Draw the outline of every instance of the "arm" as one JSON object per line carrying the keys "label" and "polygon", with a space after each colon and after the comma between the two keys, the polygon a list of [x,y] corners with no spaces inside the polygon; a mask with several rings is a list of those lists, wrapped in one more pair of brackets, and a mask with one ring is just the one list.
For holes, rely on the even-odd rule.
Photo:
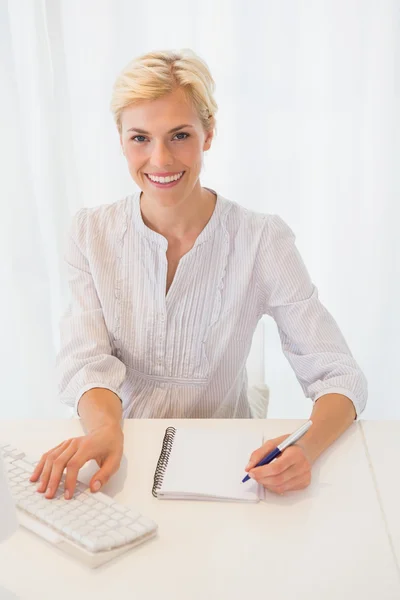
{"label": "arm", "polygon": [[312,399],[314,405],[311,417],[314,426],[294,445],[286,449],[281,456],[268,465],[255,467],[260,460],[287,437],[287,434],[268,441],[252,453],[249,463],[245,469],[253,479],[270,491],[281,494],[290,491],[305,489],[311,482],[311,467],[320,454],[338,438],[364,410],[367,398],[367,381],[353,357],[334,319],[319,300],[317,291],[311,280],[294,242],[294,234],[281,218],[274,215],[269,218],[268,227],[269,231],[261,240],[257,274],[260,284],[261,300],[265,313],[273,317],[277,324],[283,350],[306,396]]}
{"label": "arm", "polygon": [[310,429],[297,444],[304,452],[310,463],[313,464],[320,454],[325,450],[350,427],[356,417],[356,413],[354,405],[348,397],[338,394],[327,394],[320,397],[315,404],[310,418],[313,423]]}
{"label": "arm", "polygon": [[66,469],[64,487],[66,499],[71,498],[74,492],[79,471],[88,460],[94,459],[100,468],[93,476],[90,482],[91,492],[97,492],[119,468],[122,455],[124,438],[121,425],[122,407],[118,392],[125,376],[126,366],[112,354],[112,348],[101,305],[92,276],[86,250],[87,240],[87,209],[83,209],[74,217],[66,250],[70,299],[69,306],[60,324],[61,348],[57,356],[56,365],[61,400],[75,409],[75,415],[81,416],[87,435],[71,438],[44,453],[31,476],[31,483],[40,480],[37,490],[46,494],[46,498],[53,498],[59,487],[62,476]]}
{"label": "arm", "polygon": [[[65,259],[67,264],[70,299],[67,310],[60,322],[60,335],[61,347],[56,360],[56,369],[61,400],[73,408],[75,416],[81,416],[79,411],[81,399],[85,394],[85,420],[92,424],[92,418],[88,416],[87,406],[93,407],[97,415],[104,414],[104,418],[115,418],[118,408],[111,408],[111,402],[115,403],[121,385],[125,377],[126,367],[118,358],[112,355],[110,336],[104,319],[103,310],[95,286],[86,254],[88,209],[81,209],[73,219],[67,244]],[[99,417],[93,416],[94,422]]]}
{"label": "arm", "polygon": [[273,317],[277,325],[283,351],[297,378],[306,396],[312,399],[314,403],[321,397],[327,395],[332,399],[334,393],[350,398],[358,418],[365,408],[367,397],[367,383],[365,377],[353,356],[335,320],[318,298],[318,290],[313,284],[302,259],[295,245],[295,236],[286,223],[278,215],[269,215],[259,251],[258,274],[262,292],[263,312]]}
{"label": "arm", "polygon": [[85,429],[89,432],[104,426],[117,427],[121,426],[122,414],[122,406],[119,397],[108,389],[97,388],[93,388],[82,395],[79,402],[79,415],[83,422]]}

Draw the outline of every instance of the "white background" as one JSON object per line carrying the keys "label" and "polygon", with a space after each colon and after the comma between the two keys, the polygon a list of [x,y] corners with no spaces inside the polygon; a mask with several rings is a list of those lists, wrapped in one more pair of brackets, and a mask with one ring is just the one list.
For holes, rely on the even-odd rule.
{"label": "white background", "polygon": [[[0,417],[47,417],[71,415],[58,401],[53,369],[58,343],[58,322],[66,303],[66,283],[63,264],[64,237],[73,214],[81,207],[114,202],[136,189],[127,169],[109,107],[112,85],[118,73],[131,59],[150,50],[190,47],[207,61],[216,82],[218,134],[206,160],[201,183],[218,191],[221,195],[260,212],[279,214],[295,232],[298,246],[322,300],[337,321],[355,357],[369,380],[369,401],[364,418],[400,418],[397,384],[400,359],[397,340],[400,334],[400,254],[398,236],[399,202],[400,12],[397,0],[208,0],[140,2],[136,0],[1,1],[0,6],[0,242],[1,394]],[[265,375],[271,394],[269,417],[305,418],[311,408],[282,352],[275,322],[266,318]]]}

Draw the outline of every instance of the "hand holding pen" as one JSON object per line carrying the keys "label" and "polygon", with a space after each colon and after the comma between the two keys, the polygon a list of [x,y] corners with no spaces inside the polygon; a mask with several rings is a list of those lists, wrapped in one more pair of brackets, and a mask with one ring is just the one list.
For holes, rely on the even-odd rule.
{"label": "hand holding pen", "polygon": [[308,430],[312,424],[312,421],[308,421],[290,436],[286,435],[270,440],[265,443],[258,449],[252,453],[250,460],[245,469],[248,473],[243,482],[247,481],[249,477],[261,484],[270,491],[281,494],[286,491],[303,489],[308,486],[311,480],[311,465],[302,448],[299,446],[294,445]]}

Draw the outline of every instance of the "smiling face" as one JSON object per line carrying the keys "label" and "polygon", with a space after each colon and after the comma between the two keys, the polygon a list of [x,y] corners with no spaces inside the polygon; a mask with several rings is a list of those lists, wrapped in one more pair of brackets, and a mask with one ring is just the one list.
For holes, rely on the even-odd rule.
{"label": "smiling face", "polygon": [[203,153],[210,148],[214,132],[206,133],[197,113],[181,87],[173,92],[156,100],[142,101],[124,110],[121,119],[122,132],[120,138],[122,147],[127,160],[129,171],[133,179],[146,196],[169,206],[181,203],[195,191],[200,190],[199,176],[201,172]]}

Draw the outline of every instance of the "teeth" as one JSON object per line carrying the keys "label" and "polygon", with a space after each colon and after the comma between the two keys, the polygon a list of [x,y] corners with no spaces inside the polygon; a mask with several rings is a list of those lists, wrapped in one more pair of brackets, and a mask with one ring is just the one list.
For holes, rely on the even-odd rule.
{"label": "teeth", "polygon": [[168,183],[179,180],[182,176],[183,172],[180,173],[169,177],[154,177],[149,174],[147,175],[149,179],[155,182],[162,183]]}

